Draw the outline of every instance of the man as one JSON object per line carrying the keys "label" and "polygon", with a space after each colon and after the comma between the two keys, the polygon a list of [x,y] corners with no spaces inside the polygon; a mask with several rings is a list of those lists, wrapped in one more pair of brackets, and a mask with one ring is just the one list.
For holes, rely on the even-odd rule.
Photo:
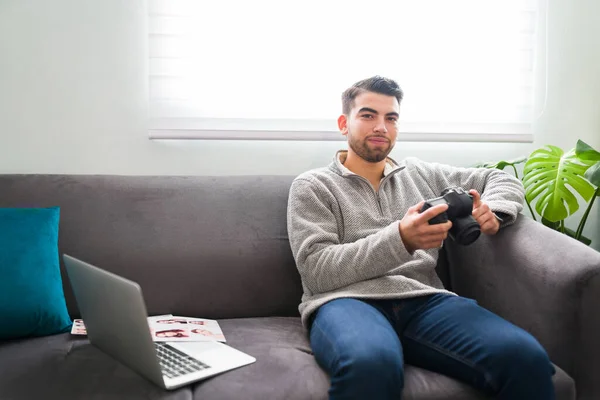
{"label": "man", "polygon": [[551,378],[555,371],[544,349],[530,334],[477,305],[475,301],[460,297],[444,289],[435,271],[439,251],[453,222],[430,225],[427,221],[449,208],[444,203],[420,213],[424,200],[439,196],[446,187],[462,187],[473,196],[473,215],[483,234],[495,235],[501,227],[513,223],[522,209],[523,189],[519,181],[507,173],[492,169],[456,168],[410,158],[399,164],[387,157],[396,141],[402,91],[395,81],[381,77],[373,77],[357,83],[343,93],[343,113],[338,119],[339,130],[347,137],[348,150],[338,152],[330,166],[301,174],[292,183],[288,207],[288,232],[292,249],[303,284],[304,294],[299,308],[317,361],[331,377],[330,399],[400,399],[404,383],[404,362],[461,380],[498,399],[554,400],[554,390]]}

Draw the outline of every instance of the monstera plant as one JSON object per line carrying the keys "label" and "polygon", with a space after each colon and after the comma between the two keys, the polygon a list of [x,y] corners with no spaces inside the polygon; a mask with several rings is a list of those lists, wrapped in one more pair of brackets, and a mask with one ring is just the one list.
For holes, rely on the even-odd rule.
{"label": "monstera plant", "polygon": [[[515,165],[524,162],[522,182],[525,189],[526,203],[534,220],[537,214],[544,225],[568,235],[588,245],[592,242],[582,234],[586,222],[595,200],[600,194],[600,153],[579,139],[575,148],[565,153],[562,149],[551,145],[547,145],[532,152],[528,158],[522,158],[515,160],[481,164],[477,166],[483,167],[503,169],[509,166],[513,168],[516,177],[519,178]],[[587,207],[575,231],[565,226],[565,219],[580,209],[579,198],[583,199]],[[531,205],[535,204],[535,213]]]}

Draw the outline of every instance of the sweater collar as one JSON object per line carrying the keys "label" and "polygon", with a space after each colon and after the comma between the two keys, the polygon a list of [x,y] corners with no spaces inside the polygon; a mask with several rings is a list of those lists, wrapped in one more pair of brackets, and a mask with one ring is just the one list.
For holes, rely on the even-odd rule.
{"label": "sweater collar", "polygon": [[[340,150],[335,153],[334,159],[330,167],[336,172],[342,176],[346,176],[357,175],[344,166],[343,162],[345,162],[348,152],[347,150]],[[404,168],[404,166],[398,163],[390,157],[387,157],[386,162],[383,173],[384,177],[388,175],[392,172]]]}

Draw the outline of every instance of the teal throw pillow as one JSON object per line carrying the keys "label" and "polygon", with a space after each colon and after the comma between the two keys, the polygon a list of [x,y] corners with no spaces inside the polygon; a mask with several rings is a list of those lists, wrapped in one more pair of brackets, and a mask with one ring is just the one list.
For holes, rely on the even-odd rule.
{"label": "teal throw pillow", "polygon": [[58,242],[58,231],[60,212],[59,206],[49,208],[0,208],[0,340],[36,336],[49,335],[69,331],[72,323],[67,311],[59,265]]}

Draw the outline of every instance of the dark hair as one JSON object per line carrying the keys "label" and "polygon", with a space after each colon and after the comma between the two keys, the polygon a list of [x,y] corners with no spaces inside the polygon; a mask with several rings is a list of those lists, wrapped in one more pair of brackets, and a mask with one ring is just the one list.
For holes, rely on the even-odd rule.
{"label": "dark hair", "polygon": [[343,114],[348,115],[354,104],[354,99],[360,94],[364,92],[372,92],[396,97],[399,104],[403,97],[403,91],[395,81],[391,79],[379,76],[373,76],[373,77],[362,80],[354,84],[343,92],[342,97],[342,110]]}

